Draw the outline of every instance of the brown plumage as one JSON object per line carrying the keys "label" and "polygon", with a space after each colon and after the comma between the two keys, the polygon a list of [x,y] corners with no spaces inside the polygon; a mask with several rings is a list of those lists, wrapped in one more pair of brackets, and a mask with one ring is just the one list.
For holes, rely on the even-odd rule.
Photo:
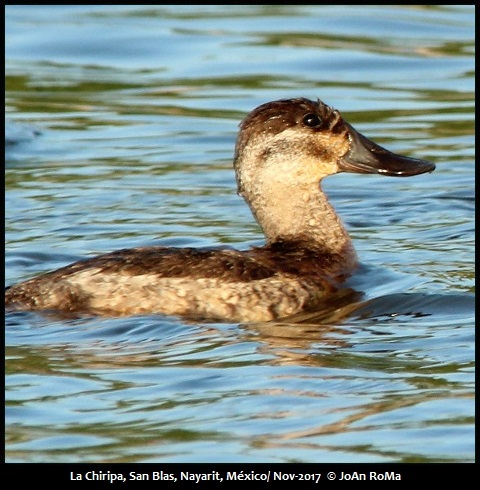
{"label": "brown plumage", "polygon": [[122,250],[83,260],[8,288],[6,292],[6,306],[11,309],[30,310],[55,310],[70,313],[109,315],[124,315],[156,313],[226,321],[265,321],[313,309],[344,280],[357,266],[356,256],[348,234],[318,184],[325,176],[343,171],[401,176],[409,176],[431,171],[435,168],[432,163],[396,155],[370,141],[345,122],[339,113],[321,102],[304,99],[291,99],[271,102],[256,108],[241,123],[235,151],[234,164],[239,193],[245,198],[266,236],[267,245],[245,251],[210,249],[147,247]]}

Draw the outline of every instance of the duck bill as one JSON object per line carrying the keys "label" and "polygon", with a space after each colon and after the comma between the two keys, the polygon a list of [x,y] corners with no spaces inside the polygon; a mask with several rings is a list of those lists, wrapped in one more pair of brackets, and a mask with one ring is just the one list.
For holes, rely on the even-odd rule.
{"label": "duck bill", "polygon": [[339,170],[346,172],[375,174],[376,173],[388,176],[408,177],[428,172],[432,172],[435,168],[434,164],[430,162],[418,159],[411,158],[395,154],[378,145],[364,136],[348,124],[348,129],[350,144],[350,149],[338,162]]}

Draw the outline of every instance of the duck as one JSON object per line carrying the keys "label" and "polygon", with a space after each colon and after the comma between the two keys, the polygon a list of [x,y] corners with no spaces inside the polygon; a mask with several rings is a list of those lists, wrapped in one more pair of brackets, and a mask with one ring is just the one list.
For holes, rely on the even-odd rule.
{"label": "duck", "polygon": [[328,176],[342,172],[401,177],[413,176],[434,171],[435,165],[428,161],[395,154],[370,140],[345,121],[340,112],[317,99],[293,98],[267,102],[252,110],[240,123],[233,161],[238,193],[244,198],[265,236],[265,245],[242,250],[223,248],[182,248],[153,246],[124,249],[85,259],[8,287],[5,293],[6,310],[49,312],[73,315],[108,316],[112,317],[154,314],[217,322],[268,322],[304,312],[315,311],[329,296],[339,291],[347,278],[353,274],[359,265],[357,256],[349,234],[321,187],[321,181]]}

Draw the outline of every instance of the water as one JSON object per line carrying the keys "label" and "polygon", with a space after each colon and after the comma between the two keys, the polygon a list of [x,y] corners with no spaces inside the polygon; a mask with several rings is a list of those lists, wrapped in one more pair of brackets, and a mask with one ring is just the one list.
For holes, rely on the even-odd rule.
{"label": "water", "polygon": [[9,313],[6,317],[6,461],[11,462],[462,462],[474,461],[474,115],[474,12],[472,6],[60,6],[7,6],[6,11],[6,281],[7,285],[87,256],[137,245],[204,246],[225,244],[239,248],[262,244],[262,235],[243,200],[236,195],[231,162],[238,121],[258,104],[282,97],[318,97],[342,111],[355,127],[389,149],[436,162],[437,171],[408,180],[343,174],[325,180],[324,186],[353,237],[363,268],[348,284],[364,296],[341,296],[326,312],[287,324],[205,324],[160,317],[62,319],[31,313]]}

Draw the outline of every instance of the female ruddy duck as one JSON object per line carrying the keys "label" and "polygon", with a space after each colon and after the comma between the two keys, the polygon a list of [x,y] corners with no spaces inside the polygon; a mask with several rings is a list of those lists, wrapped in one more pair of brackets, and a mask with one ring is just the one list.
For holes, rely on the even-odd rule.
{"label": "female ruddy duck", "polygon": [[234,165],[239,194],[244,197],[266,236],[266,245],[245,251],[184,248],[146,247],[122,250],[83,260],[10,287],[6,292],[6,307],[19,310],[53,310],[69,313],[119,316],[145,314],[164,314],[223,321],[265,321],[285,317],[302,311],[313,310],[357,267],[357,257],[347,232],[320,187],[320,181],[326,176],[341,172],[380,174],[388,176],[411,176],[433,171],[436,166],[430,162],[396,155],[372,142],[344,121],[340,113],[321,102],[299,98],[266,103],[253,110],[241,123],[235,150]]}

